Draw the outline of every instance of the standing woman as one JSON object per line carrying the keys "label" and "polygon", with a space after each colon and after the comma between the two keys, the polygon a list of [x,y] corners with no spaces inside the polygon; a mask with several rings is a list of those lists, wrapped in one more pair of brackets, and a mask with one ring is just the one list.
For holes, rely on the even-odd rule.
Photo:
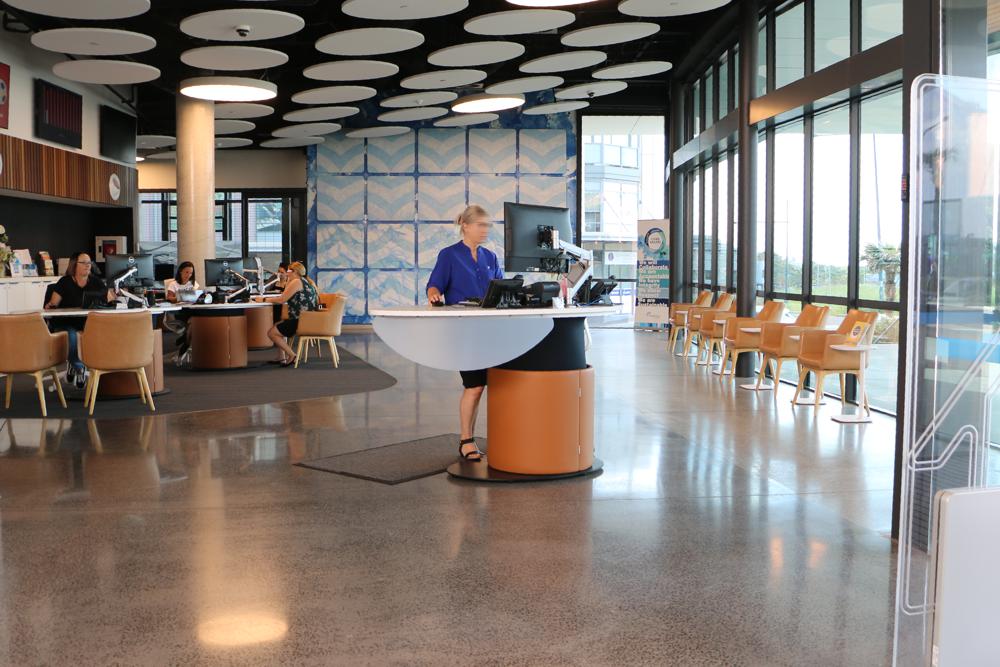
{"label": "standing woman", "polygon": [[[468,206],[455,220],[461,231],[461,241],[440,251],[427,285],[428,300],[432,303],[455,304],[463,300],[484,298],[491,280],[504,278],[496,253],[482,246],[487,242],[493,224],[488,213],[481,206],[473,204]],[[470,461],[481,461],[483,454],[476,445],[474,433],[479,404],[487,383],[487,369],[467,371],[460,371],[464,389],[460,402],[460,419],[461,437],[459,445],[460,457]]]}
{"label": "standing woman", "polygon": [[268,336],[281,352],[281,360],[277,362],[284,367],[293,366],[296,360],[296,355],[286,340],[295,336],[301,311],[314,311],[319,309],[318,288],[308,277],[305,266],[300,262],[293,262],[286,272],[286,285],[281,295],[269,297],[258,297],[258,301],[271,303],[288,305],[288,318],[279,322],[268,331]]}

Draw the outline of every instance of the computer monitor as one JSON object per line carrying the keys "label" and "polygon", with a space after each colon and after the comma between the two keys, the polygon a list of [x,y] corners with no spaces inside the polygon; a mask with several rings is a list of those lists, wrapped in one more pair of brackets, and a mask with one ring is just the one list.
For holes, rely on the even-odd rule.
{"label": "computer monitor", "polygon": [[506,272],[531,272],[566,273],[566,261],[560,261],[560,250],[542,247],[539,237],[539,227],[550,227],[557,231],[561,240],[573,242],[574,235],[570,220],[570,209],[519,203],[505,202],[504,206],[505,238],[505,254],[504,263]]}
{"label": "computer monitor", "polygon": [[481,308],[491,308],[500,309],[521,307],[520,295],[523,284],[523,279],[519,276],[511,279],[493,279],[490,283],[486,294],[481,303]]}
{"label": "computer monitor", "polygon": [[242,275],[244,267],[243,258],[214,258],[216,259],[205,259],[204,283],[206,287],[229,288],[241,288],[245,283],[233,275],[233,272]]}
{"label": "computer monitor", "polygon": [[113,287],[116,280],[131,269],[136,268],[133,273],[120,282],[120,286],[125,288],[144,287],[151,287],[154,283],[155,275],[153,254],[116,254],[114,255],[105,255],[105,270],[106,282],[109,287]]}

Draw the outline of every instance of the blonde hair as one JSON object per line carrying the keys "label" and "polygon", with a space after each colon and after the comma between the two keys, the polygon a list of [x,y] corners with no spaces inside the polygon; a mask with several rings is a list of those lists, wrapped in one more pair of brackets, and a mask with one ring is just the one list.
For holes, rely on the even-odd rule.
{"label": "blonde hair", "polygon": [[318,289],[316,284],[308,277],[305,265],[301,262],[296,261],[291,263],[288,267],[289,270],[293,271],[304,281],[312,285],[313,287]]}
{"label": "blonde hair", "polygon": [[489,219],[491,217],[487,211],[481,206],[477,204],[469,204],[455,219],[455,224],[460,227],[464,224],[469,224],[474,220],[480,218],[485,218]]}

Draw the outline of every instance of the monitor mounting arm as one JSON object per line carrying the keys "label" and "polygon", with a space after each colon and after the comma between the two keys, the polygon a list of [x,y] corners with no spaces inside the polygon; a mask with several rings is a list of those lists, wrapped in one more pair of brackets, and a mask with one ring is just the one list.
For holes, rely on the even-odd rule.
{"label": "monitor mounting arm", "polygon": [[241,273],[234,271],[230,268],[226,268],[226,273],[234,276],[243,282],[243,287],[236,291],[226,295],[225,299],[227,303],[241,294],[245,292],[250,293],[251,281],[248,279]]}
{"label": "monitor mounting arm", "polygon": [[558,238],[558,247],[561,252],[577,263],[582,270],[581,272],[571,270],[567,275],[568,280],[567,291],[567,305],[572,302],[578,292],[593,275],[593,252]]}
{"label": "monitor mounting arm", "polygon": [[122,282],[129,277],[138,272],[138,267],[132,266],[112,278],[113,289],[117,295],[123,296],[144,306],[147,305],[145,301],[121,286]]}

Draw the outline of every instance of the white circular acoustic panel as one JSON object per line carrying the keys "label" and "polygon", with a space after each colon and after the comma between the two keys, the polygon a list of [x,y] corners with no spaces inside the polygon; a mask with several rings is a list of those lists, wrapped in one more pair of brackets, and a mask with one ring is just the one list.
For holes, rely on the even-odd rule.
{"label": "white circular acoustic panel", "polygon": [[373,97],[378,93],[375,89],[364,86],[329,86],[299,92],[292,96],[292,101],[301,104],[319,104],[328,105],[359,101]]}
{"label": "white circular acoustic panel", "polygon": [[111,20],[127,18],[144,14],[150,9],[150,0],[7,0],[6,4],[14,8],[34,13],[70,19],[97,20]]}
{"label": "white circular acoustic panel", "polygon": [[622,14],[641,17],[669,17],[699,13],[716,9],[729,4],[730,0],[623,0],[619,5],[619,10]]}
{"label": "white circular acoustic panel", "polygon": [[80,55],[101,56],[111,56],[132,54],[148,51],[156,46],[156,40],[148,35],[122,30],[102,28],[62,28],[37,32],[31,36],[31,43],[38,48],[61,53]]}
{"label": "white circular acoustic panel", "polygon": [[138,135],[136,138],[136,148],[142,150],[155,149],[168,147],[176,144],[176,137],[165,135]]}
{"label": "white circular acoustic panel", "polygon": [[457,93],[450,91],[429,90],[421,92],[405,94],[388,98],[381,100],[380,105],[387,108],[402,108],[424,106],[430,105],[443,104],[453,101],[458,97]]}
{"label": "white circular acoustic panel", "polygon": [[499,115],[495,113],[474,113],[472,114],[461,114],[447,117],[437,121],[433,124],[437,127],[458,127],[488,123],[498,119]]}
{"label": "white circular acoustic panel", "polygon": [[481,81],[487,76],[485,71],[474,69],[453,69],[433,71],[408,77],[399,82],[402,88],[424,90],[465,86]]}
{"label": "white circular acoustic panel", "polygon": [[510,35],[529,34],[562,28],[574,22],[575,16],[572,12],[559,10],[543,9],[535,10],[514,10],[491,13],[476,17],[465,22],[464,27],[467,32],[480,35]]}
{"label": "white circular acoustic panel", "polygon": [[411,131],[411,128],[404,126],[380,126],[376,127],[359,128],[347,132],[345,135],[351,138],[373,138],[393,136],[405,134]]}
{"label": "white circular acoustic panel", "polygon": [[347,117],[359,113],[359,108],[350,106],[325,106],[310,108],[289,112],[283,115],[283,120],[291,122],[312,122],[333,120]]}
{"label": "white circular acoustic panel", "polygon": [[293,125],[280,128],[272,132],[273,137],[306,137],[327,135],[340,130],[342,126],[338,123],[324,122],[316,122],[314,123],[305,123],[297,125]]}
{"label": "white circular acoustic panel", "polygon": [[672,67],[672,63],[665,61],[642,61],[626,64],[610,66],[594,71],[591,75],[596,79],[621,79],[636,78],[655,75],[669,71]]}
{"label": "white circular acoustic panel", "polygon": [[177,156],[176,151],[165,151],[151,154],[145,156],[146,159],[151,160],[175,160]]}
{"label": "white circular acoustic panel", "polygon": [[596,81],[577,85],[555,91],[556,100],[568,100],[587,99],[616,93],[626,89],[629,85],[622,81]]}
{"label": "white circular acoustic panel", "polygon": [[249,8],[210,11],[194,15],[182,20],[179,27],[182,32],[190,36],[212,41],[247,42],[280,38],[300,31],[305,25],[305,20],[294,14],[273,10]]}
{"label": "white circular acoustic panel", "polygon": [[522,63],[519,68],[521,72],[534,74],[539,73],[547,73],[568,71],[590,67],[603,63],[608,57],[604,52],[592,50],[584,50],[561,53],[542,57]]}
{"label": "white circular acoustic panel", "polygon": [[397,28],[383,28],[377,27],[347,30],[333,33],[320,38],[315,45],[316,49],[324,53],[343,56],[363,56],[401,52],[421,45],[425,38],[420,32]]}
{"label": "white circular acoustic panel", "polygon": [[57,63],[53,66],[53,73],[62,78],[69,80],[83,83],[113,85],[122,85],[143,83],[155,80],[160,77],[160,70],[152,66],[130,61],[87,59],[89,60],[74,60]]}
{"label": "white circular acoustic panel", "polygon": [[399,72],[399,68],[395,63],[373,60],[344,60],[317,64],[306,68],[303,73],[307,78],[326,81],[362,81],[393,76]]}
{"label": "white circular acoustic panel", "polygon": [[340,8],[345,14],[359,18],[378,20],[395,20],[399,21],[431,18],[445,16],[459,12],[467,8],[469,0],[346,0]]}
{"label": "white circular acoustic panel", "polygon": [[210,70],[233,71],[242,71],[271,68],[285,64],[289,60],[288,56],[280,51],[258,47],[228,45],[224,46],[213,46],[191,49],[182,53],[180,57],[181,61],[190,66]]}
{"label": "white circular acoustic panel", "polygon": [[584,101],[567,101],[565,102],[559,102],[540,105],[533,107],[522,109],[521,113],[528,115],[548,115],[569,112],[585,108],[590,104]]}
{"label": "white circular acoustic panel", "polygon": [[448,114],[449,110],[442,107],[413,107],[386,112],[378,116],[377,120],[381,122],[409,122],[427,120],[440,117]]}
{"label": "white circular acoustic panel", "polygon": [[594,2],[596,0],[507,0],[510,4],[529,7],[554,7],[585,4]]}
{"label": "white circular acoustic panel", "polygon": [[253,144],[252,140],[247,138],[227,137],[217,137],[215,140],[215,149],[223,149],[243,147],[249,146]]}
{"label": "white circular acoustic panel", "polygon": [[513,94],[520,94],[539,91],[554,88],[565,83],[562,77],[551,75],[525,77],[492,84],[485,89],[485,93],[498,95]]}
{"label": "white circular acoustic panel", "polygon": [[252,103],[217,103],[214,108],[215,110],[215,117],[221,119],[243,119],[264,117],[274,113],[274,109],[267,105]]}
{"label": "white circular acoustic panel", "polygon": [[223,119],[217,119],[215,122],[215,134],[219,135],[236,134],[251,131],[257,126],[251,122],[243,120]]}
{"label": "white circular acoustic panel", "polygon": [[261,142],[260,146],[266,148],[287,148],[302,147],[320,144],[325,141],[325,137],[292,137],[290,138],[280,138],[268,140]]}
{"label": "white circular acoustic panel", "polygon": [[526,48],[517,42],[503,41],[481,41],[447,47],[433,52],[426,58],[431,65],[443,67],[468,67],[503,62],[517,58],[524,54]]}
{"label": "white circular acoustic panel", "polygon": [[660,31],[660,27],[657,23],[645,22],[633,22],[629,23],[618,23],[593,26],[569,32],[562,36],[561,43],[566,46],[575,47],[597,47],[622,43],[645,38],[655,34]]}

